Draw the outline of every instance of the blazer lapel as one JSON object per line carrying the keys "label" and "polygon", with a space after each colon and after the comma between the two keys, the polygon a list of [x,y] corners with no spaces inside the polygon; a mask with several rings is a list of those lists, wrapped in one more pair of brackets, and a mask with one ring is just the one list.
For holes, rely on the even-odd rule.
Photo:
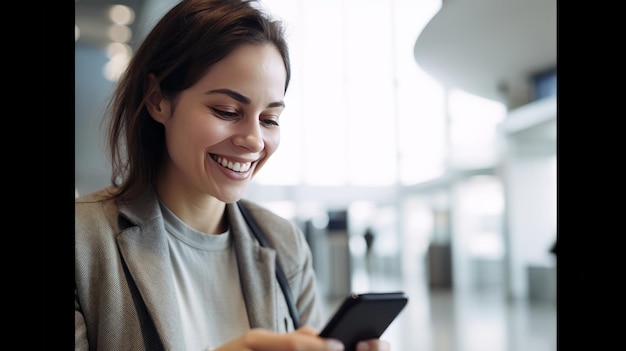
{"label": "blazer lapel", "polygon": [[230,227],[234,240],[243,294],[246,301],[248,316],[251,328],[263,328],[277,330],[277,321],[273,317],[277,308],[278,289],[275,283],[275,271],[276,253],[272,248],[262,248],[246,223],[236,204],[227,204]]}
{"label": "blazer lapel", "polygon": [[121,254],[135,283],[158,333],[165,349],[180,349],[184,343],[179,323],[180,319],[176,295],[174,288],[173,273],[170,263],[166,233],[157,198],[153,192],[149,192],[142,200],[120,207],[120,213],[135,225],[123,230],[117,239]]}

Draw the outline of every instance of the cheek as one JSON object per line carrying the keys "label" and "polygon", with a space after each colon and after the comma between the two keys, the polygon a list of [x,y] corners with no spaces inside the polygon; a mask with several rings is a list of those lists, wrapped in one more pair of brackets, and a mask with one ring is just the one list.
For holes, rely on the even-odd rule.
{"label": "cheek", "polygon": [[271,156],[277,149],[280,143],[280,129],[277,128],[276,130],[272,130],[265,138],[265,147],[267,155],[267,157]]}
{"label": "cheek", "polygon": [[265,155],[263,159],[257,164],[254,174],[256,174],[264,165],[277,149],[280,143],[280,132],[278,129],[270,132],[264,135],[264,147]]}
{"label": "cheek", "polygon": [[204,149],[217,142],[220,137],[220,133],[223,133],[222,128],[208,122],[209,120],[195,117],[192,113],[184,114],[179,113],[171,118],[170,123],[166,126],[166,130],[168,142],[168,148],[170,152],[186,159],[200,157]]}

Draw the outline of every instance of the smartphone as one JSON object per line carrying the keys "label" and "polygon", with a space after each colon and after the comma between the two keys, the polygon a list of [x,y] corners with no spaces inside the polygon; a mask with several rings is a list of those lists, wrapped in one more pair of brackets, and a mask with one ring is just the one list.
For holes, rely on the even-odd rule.
{"label": "smartphone", "polygon": [[379,338],[387,328],[403,309],[408,302],[408,297],[402,292],[378,292],[374,293],[353,294],[345,298],[345,299],[320,333],[321,337],[338,339],[344,343],[345,347],[345,351],[354,351],[358,342],[363,340]]}

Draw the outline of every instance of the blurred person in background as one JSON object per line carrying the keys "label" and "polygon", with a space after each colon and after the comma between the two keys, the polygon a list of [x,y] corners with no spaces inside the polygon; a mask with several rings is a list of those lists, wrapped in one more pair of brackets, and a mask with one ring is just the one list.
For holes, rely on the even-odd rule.
{"label": "blurred person in background", "polygon": [[372,254],[375,236],[372,227],[367,227],[363,235],[365,243],[366,253],[366,266],[368,273],[372,274],[372,259],[373,261]]}
{"label": "blurred person in background", "polygon": [[[323,326],[322,298],[318,293],[310,249],[298,226],[254,203],[241,199],[251,180],[277,149],[280,139],[280,118],[290,77],[289,54],[281,23],[272,19],[256,1],[234,0],[185,0],[176,4],[156,25],[134,55],[110,102],[108,138],[112,170],[112,185],[90,194],[77,197],[75,204],[75,349],[80,350],[344,350],[340,341],[318,337],[318,332]],[[298,320],[293,319],[285,294],[281,292],[274,272],[278,263],[283,268],[297,309]],[[244,205],[266,235],[271,247],[261,247],[238,204]],[[361,341],[356,350],[387,351],[391,348],[387,341],[373,339]]]}

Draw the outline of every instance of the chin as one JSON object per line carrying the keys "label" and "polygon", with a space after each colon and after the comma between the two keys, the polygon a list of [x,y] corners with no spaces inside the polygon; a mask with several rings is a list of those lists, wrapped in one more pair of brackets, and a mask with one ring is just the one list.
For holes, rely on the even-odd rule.
{"label": "chin", "polygon": [[216,198],[225,203],[233,203],[239,200],[243,197],[244,193],[245,192],[241,192],[235,191],[236,192],[231,192],[221,193],[217,196],[215,196]]}

